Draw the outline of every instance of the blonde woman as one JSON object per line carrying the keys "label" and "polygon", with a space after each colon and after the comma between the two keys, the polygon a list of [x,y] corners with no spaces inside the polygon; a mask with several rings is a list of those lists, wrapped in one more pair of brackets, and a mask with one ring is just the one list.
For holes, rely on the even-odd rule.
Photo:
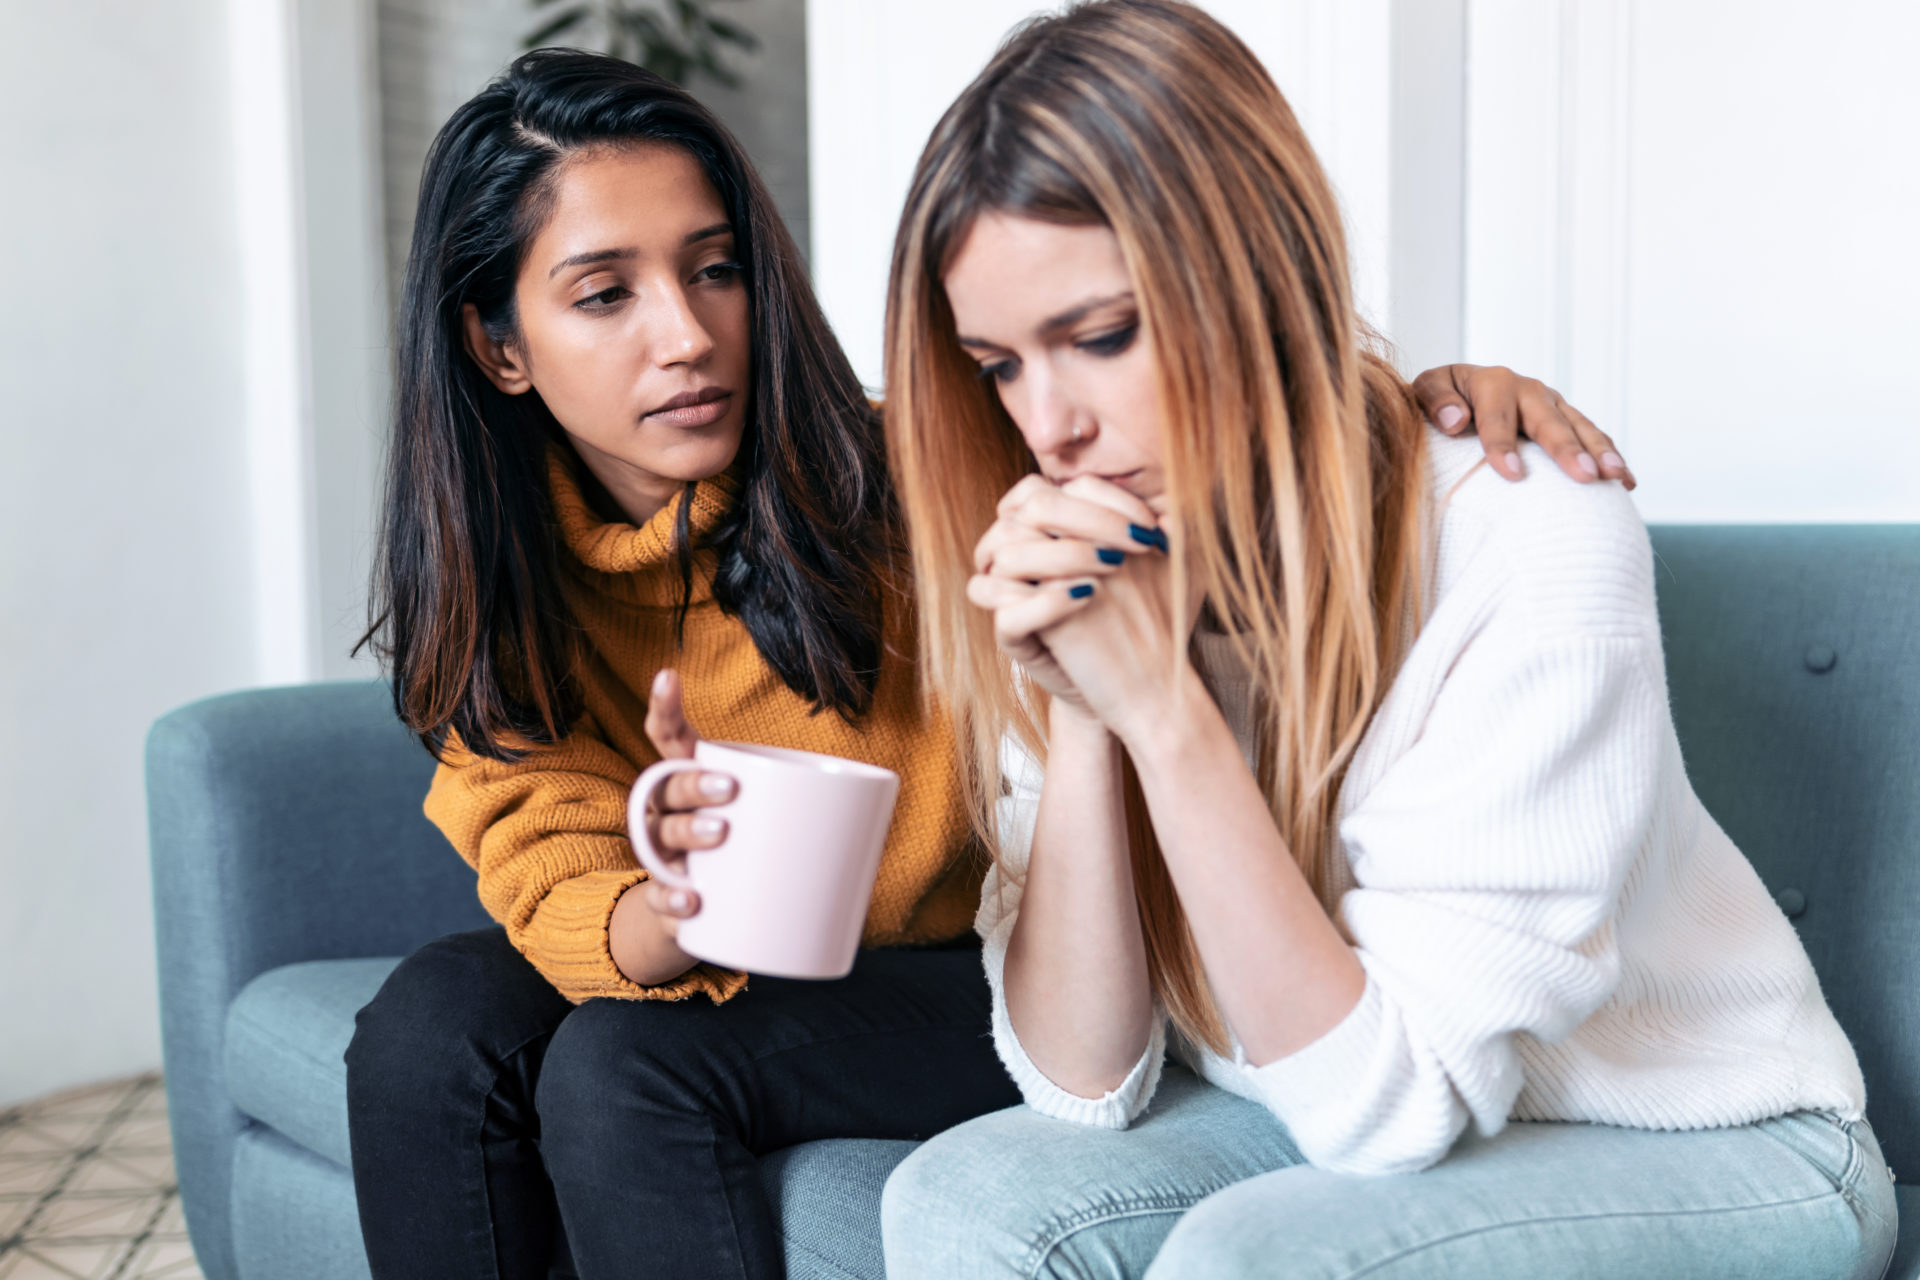
{"label": "blonde woman", "polygon": [[998,1050],[1027,1104],[964,1124],[924,1145],[893,1177],[884,1204],[889,1276],[1878,1276],[1893,1242],[1894,1198],[1864,1111],[1861,1074],[1792,929],[1689,787],[1668,713],[1646,534],[1619,485],[1580,486],[1541,466],[1526,485],[1502,484],[1471,445],[1426,431],[1410,390],[1370,348],[1353,308],[1336,204],[1296,120],[1254,56],[1214,19],[1174,0],[1103,0],[1018,32],[944,118],[921,158],[896,246],[889,314],[888,433],[913,536],[926,651],[963,728],[975,819],[998,847],[979,913]]}

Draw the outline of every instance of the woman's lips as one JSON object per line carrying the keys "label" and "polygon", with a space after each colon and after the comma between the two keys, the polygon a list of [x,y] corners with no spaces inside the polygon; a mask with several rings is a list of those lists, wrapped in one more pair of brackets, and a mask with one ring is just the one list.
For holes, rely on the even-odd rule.
{"label": "woman's lips", "polygon": [[733,392],[718,388],[709,388],[675,397],[659,408],[645,415],[645,420],[683,429],[690,429],[708,426],[717,421],[728,410]]}

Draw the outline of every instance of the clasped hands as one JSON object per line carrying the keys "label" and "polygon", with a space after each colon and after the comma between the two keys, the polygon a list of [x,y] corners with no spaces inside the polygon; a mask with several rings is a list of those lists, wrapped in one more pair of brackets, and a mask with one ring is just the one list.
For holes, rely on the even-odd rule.
{"label": "clasped hands", "polygon": [[1000,501],[995,520],[975,548],[975,574],[968,583],[968,600],[993,614],[997,644],[1061,707],[1095,720],[1124,741],[1156,721],[1179,697],[1181,684],[1194,676],[1185,649],[1200,602],[1199,582],[1191,580],[1181,635],[1174,632],[1172,544],[1152,509],[1133,493],[1098,477],[1080,476],[1059,486],[1037,474],[1022,479]]}

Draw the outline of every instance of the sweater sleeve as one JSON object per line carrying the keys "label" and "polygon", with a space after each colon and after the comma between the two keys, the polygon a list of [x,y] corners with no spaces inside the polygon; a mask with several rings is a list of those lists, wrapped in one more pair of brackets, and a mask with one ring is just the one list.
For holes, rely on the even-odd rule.
{"label": "sweater sleeve", "polygon": [[621,894],[648,875],[637,863],[626,830],[627,800],[639,770],[604,742],[589,716],[564,741],[537,747],[511,764],[477,756],[450,742],[424,804],[425,812],[477,873],[481,904],[506,930],[510,941],[560,993],[577,1003],[593,998],[680,999],[699,993],[721,1002],[745,987],[746,977],[703,963],[670,982],[652,986],[637,985],[620,971],[610,955],[608,930],[612,911]]}
{"label": "sweater sleeve", "polygon": [[1029,1107],[1049,1117],[1122,1130],[1147,1107],[1160,1080],[1165,1054],[1165,1015],[1156,1006],[1145,1051],[1119,1086],[1096,1100],[1072,1093],[1050,1080],[1028,1057],[1010,1021],[1003,985],[1007,949],[1017,918],[1037,817],[1043,770],[1031,755],[1010,738],[1002,746],[1001,767],[1010,789],[998,802],[996,815],[1001,856],[986,874],[976,928],[983,941],[983,958],[992,999],[991,1025],[996,1051]]}
{"label": "sweater sleeve", "polygon": [[1342,896],[1337,916],[1367,974],[1362,998],[1346,1018],[1313,1044],[1262,1067],[1242,1068],[1258,1097],[1286,1124],[1305,1156],[1316,1166],[1353,1173],[1409,1173],[1441,1160],[1470,1120],[1486,1134],[1503,1127],[1524,1081],[1515,1038],[1564,1039],[1614,992],[1621,960],[1608,920],[1635,855],[1651,835],[1667,714],[1657,635],[1567,638],[1550,644],[1504,644],[1487,635],[1468,645],[1437,696],[1418,736],[1339,825],[1356,885]]}

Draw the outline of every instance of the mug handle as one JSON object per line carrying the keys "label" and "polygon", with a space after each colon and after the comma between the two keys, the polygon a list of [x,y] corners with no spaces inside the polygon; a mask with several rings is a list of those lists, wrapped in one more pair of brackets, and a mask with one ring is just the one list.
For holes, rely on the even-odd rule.
{"label": "mug handle", "polygon": [[654,847],[647,826],[647,807],[656,789],[673,774],[705,767],[698,759],[682,757],[661,760],[650,766],[639,775],[630,794],[628,815],[631,843],[640,862],[654,878],[672,886],[688,889],[694,888],[691,878],[673,869]]}

